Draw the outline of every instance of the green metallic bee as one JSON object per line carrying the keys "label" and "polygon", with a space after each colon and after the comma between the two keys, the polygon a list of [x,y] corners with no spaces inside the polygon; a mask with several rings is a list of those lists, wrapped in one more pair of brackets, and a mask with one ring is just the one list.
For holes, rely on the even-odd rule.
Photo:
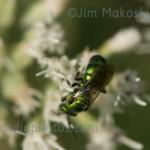
{"label": "green metallic bee", "polygon": [[102,56],[98,55],[94,55],[94,56],[90,58],[89,62],[83,74],[80,74],[80,76],[78,72],[74,80],[79,81],[72,84],[72,88],[73,86],[74,88],[73,92],[71,92],[66,96],[62,98],[62,102],[59,107],[60,111],[68,115],[69,116],[75,116],[79,113],[83,111],[86,111],[90,107],[93,102],[101,92],[104,93],[106,93],[105,87],[110,81],[113,75],[113,68]]}

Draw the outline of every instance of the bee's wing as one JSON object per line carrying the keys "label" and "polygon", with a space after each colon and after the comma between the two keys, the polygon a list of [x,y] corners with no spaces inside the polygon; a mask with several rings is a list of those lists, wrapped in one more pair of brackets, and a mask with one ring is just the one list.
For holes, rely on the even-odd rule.
{"label": "bee's wing", "polygon": [[92,104],[95,99],[96,101],[97,96],[98,97],[100,93],[100,91],[96,89],[90,89],[89,93],[90,95],[90,103]]}
{"label": "bee's wing", "polygon": [[106,88],[106,86],[110,81],[113,75],[113,68],[112,68],[108,66],[103,66],[103,67],[96,70],[93,74],[91,78],[87,84],[88,85],[90,90],[91,102],[93,102],[97,97],[100,93],[106,93],[105,86]]}

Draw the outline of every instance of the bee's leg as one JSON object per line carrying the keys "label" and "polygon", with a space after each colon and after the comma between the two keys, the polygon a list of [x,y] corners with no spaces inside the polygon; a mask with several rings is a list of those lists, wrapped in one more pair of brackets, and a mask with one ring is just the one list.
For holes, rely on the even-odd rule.
{"label": "bee's leg", "polygon": [[66,100],[66,96],[64,96],[61,98],[61,102],[67,101]]}
{"label": "bee's leg", "polygon": [[86,103],[83,110],[86,111],[89,109],[90,105],[89,101],[88,103],[87,101]]}
{"label": "bee's leg", "polygon": [[87,101],[83,109],[85,111],[87,111],[89,109],[90,103],[88,102]]}
{"label": "bee's leg", "polygon": [[74,89],[74,92],[78,91],[80,88],[80,84],[75,82],[70,86]]}
{"label": "bee's leg", "polygon": [[75,87],[77,87],[75,86],[80,87],[80,83],[75,82],[70,86]]}
{"label": "bee's leg", "polygon": [[70,87],[71,86],[71,82],[67,79],[64,79],[67,83]]}
{"label": "bee's leg", "polygon": [[67,117],[69,129],[71,129],[71,123],[70,116],[67,115]]}
{"label": "bee's leg", "polygon": [[69,129],[70,130],[73,137],[77,137],[77,134],[75,133],[73,128],[71,124],[70,116],[67,115],[67,117]]}
{"label": "bee's leg", "polygon": [[72,87],[78,86],[78,87],[82,86],[80,85],[84,83],[82,76],[84,75],[79,71],[78,71],[75,76],[74,79],[75,81],[72,85]]}
{"label": "bee's leg", "polygon": [[89,107],[90,106],[88,106],[84,108],[84,111],[87,111]]}
{"label": "bee's leg", "polygon": [[101,91],[101,92],[106,94],[107,92],[107,91],[104,87]]}
{"label": "bee's leg", "polygon": [[83,83],[84,85],[84,83],[81,72],[78,71],[75,76],[74,81],[75,79],[75,82],[71,84],[71,87],[75,88],[74,89],[74,91],[78,91],[82,85]]}
{"label": "bee's leg", "polygon": [[[75,82],[71,86],[74,87],[75,89],[79,89],[84,84],[83,78],[79,77],[78,78],[75,78],[75,80],[76,82]],[[78,82],[78,81],[80,81]],[[76,87],[76,88],[75,87]]]}
{"label": "bee's leg", "polygon": [[82,76],[81,72],[79,71],[78,71],[75,76],[75,78],[81,76]]}
{"label": "bee's leg", "polygon": [[81,81],[79,82],[84,83],[84,81],[82,77],[76,77],[75,80],[77,81]]}
{"label": "bee's leg", "polygon": [[74,130],[73,129],[71,125],[71,122],[70,117],[71,116],[67,115],[68,126],[70,131]]}
{"label": "bee's leg", "polygon": [[82,79],[83,75],[79,70],[76,74],[74,79],[77,81],[79,81],[83,83],[83,77]]}
{"label": "bee's leg", "polygon": [[[70,86],[73,87],[75,91],[78,91],[83,83],[83,79],[81,78],[75,78],[76,81],[80,81],[81,82],[75,82]],[[76,80],[76,79],[77,79],[78,80]]]}
{"label": "bee's leg", "polygon": [[58,71],[55,73],[57,74],[55,75],[60,74],[59,78],[67,82],[68,85],[71,86],[71,83],[67,77],[67,75],[62,72]]}

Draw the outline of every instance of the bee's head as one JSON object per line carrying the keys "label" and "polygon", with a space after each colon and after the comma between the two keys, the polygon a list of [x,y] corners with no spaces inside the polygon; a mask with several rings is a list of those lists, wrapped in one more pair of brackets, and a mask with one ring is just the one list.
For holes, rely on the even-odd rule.
{"label": "bee's head", "polygon": [[93,64],[98,63],[106,64],[107,60],[106,62],[106,59],[99,55],[95,55],[91,57],[89,62]]}

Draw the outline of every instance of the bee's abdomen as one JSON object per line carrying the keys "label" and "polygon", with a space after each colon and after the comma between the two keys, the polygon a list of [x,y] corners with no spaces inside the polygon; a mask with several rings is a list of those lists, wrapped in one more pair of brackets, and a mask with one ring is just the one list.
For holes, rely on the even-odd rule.
{"label": "bee's abdomen", "polygon": [[74,102],[70,104],[68,103],[64,103],[60,105],[60,110],[65,113],[72,116],[75,116],[80,112],[87,110],[87,109],[89,106],[89,101],[90,103],[89,97],[85,96],[87,95],[81,95],[83,96],[79,96]]}

